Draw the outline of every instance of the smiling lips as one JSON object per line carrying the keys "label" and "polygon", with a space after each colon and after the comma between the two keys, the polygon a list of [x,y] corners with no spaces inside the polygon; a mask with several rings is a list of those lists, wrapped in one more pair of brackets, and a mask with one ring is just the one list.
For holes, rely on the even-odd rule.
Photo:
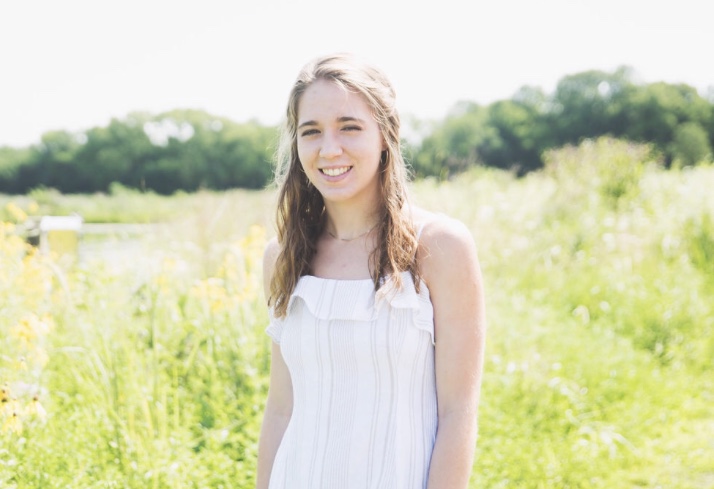
{"label": "smiling lips", "polygon": [[325,175],[335,177],[343,174],[350,170],[352,168],[349,166],[344,166],[346,167],[330,168],[323,168],[319,170]]}

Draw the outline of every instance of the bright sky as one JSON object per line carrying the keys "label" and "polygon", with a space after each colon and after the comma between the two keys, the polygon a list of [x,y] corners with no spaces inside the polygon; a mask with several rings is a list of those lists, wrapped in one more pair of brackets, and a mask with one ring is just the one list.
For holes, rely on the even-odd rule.
{"label": "bright sky", "polygon": [[0,145],[22,146],[38,142],[42,133],[54,129],[83,130],[138,110],[154,113],[177,108],[198,108],[242,122],[253,118],[265,124],[276,124],[282,117],[288,91],[299,68],[313,56],[334,51],[353,51],[382,67],[396,84],[401,113],[423,119],[440,118],[460,99],[485,104],[510,97],[522,85],[536,85],[551,93],[560,77],[591,69],[613,70],[620,65],[632,66],[643,82],[661,81],[690,83],[703,93],[714,84],[714,65],[712,61],[714,4],[708,0],[442,0],[426,2],[418,0],[367,0],[345,3],[334,0],[102,0],[0,0]]}

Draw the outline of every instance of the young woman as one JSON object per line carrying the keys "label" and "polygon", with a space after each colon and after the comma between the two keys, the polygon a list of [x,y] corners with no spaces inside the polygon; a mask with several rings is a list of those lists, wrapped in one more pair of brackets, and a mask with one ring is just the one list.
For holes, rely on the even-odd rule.
{"label": "young woman", "polygon": [[482,371],[485,329],[482,281],[473,239],[464,225],[448,217],[415,208],[408,203],[406,167],[400,149],[399,123],[393,87],[383,73],[347,54],[325,56],[308,63],[299,74],[290,95],[279,161],[278,237],[267,245],[264,257],[265,290],[272,319],[266,331],[273,338],[270,386],[260,438],[257,483],[259,489],[366,489],[467,488],[472,465],[477,433],[477,410]]}

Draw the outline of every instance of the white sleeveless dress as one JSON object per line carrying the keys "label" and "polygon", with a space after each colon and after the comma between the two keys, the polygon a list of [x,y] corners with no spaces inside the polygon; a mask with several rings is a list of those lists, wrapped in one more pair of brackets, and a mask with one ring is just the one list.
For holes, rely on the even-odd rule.
{"label": "white sleeveless dress", "polygon": [[430,462],[437,429],[437,405],[434,364],[434,315],[427,286],[423,281],[417,294],[411,275],[404,271],[400,290],[389,279],[376,293],[372,280],[339,280],[305,276],[301,277],[289,301],[287,316],[278,320],[272,316],[266,332],[278,343],[290,373],[293,389],[293,413],[275,458],[269,485],[270,489],[421,489],[426,487]]}

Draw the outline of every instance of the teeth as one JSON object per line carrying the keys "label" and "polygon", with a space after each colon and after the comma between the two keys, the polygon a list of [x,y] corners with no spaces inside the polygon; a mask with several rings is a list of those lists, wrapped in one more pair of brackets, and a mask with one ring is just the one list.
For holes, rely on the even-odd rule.
{"label": "teeth", "polygon": [[343,167],[339,168],[325,168],[321,170],[323,173],[329,176],[338,176],[345,173],[346,172],[351,168],[349,167]]}

